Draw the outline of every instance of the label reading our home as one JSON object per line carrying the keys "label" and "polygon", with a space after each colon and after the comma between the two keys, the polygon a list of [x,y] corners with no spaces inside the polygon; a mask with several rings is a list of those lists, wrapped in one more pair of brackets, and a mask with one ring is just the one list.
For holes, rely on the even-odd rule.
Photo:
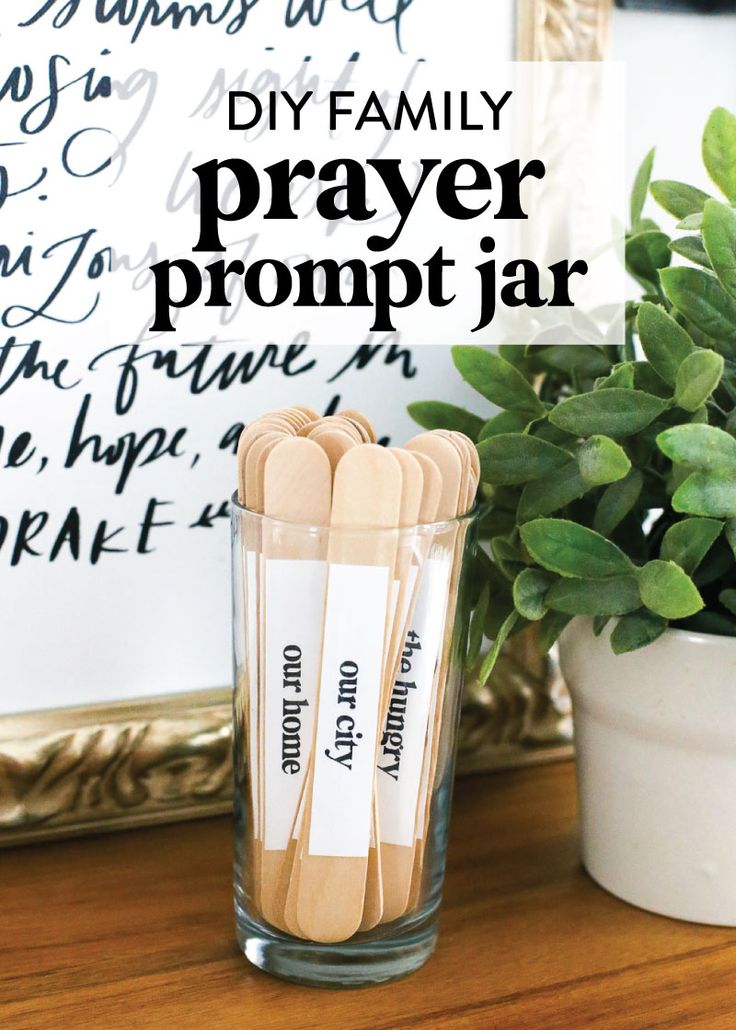
{"label": "label reading our home", "polygon": [[288,844],[308,768],[313,736],[327,567],[324,561],[304,560],[266,559],[265,564],[265,737],[263,750],[265,834],[264,845],[267,850],[285,850]]}
{"label": "label reading our home", "polygon": [[333,564],[329,570],[315,750],[309,854],[325,856],[366,857],[369,851],[376,744],[378,733],[385,628],[389,599],[389,571],[387,567]]}
{"label": "label reading our home", "polygon": [[441,653],[447,604],[450,563],[444,559],[428,559],[424,566],[414,613],[399,665],[379,743],[376,780],[379,805],[380,838],[383,843],[405,846],[413,845],[418,800],[436,669]]}

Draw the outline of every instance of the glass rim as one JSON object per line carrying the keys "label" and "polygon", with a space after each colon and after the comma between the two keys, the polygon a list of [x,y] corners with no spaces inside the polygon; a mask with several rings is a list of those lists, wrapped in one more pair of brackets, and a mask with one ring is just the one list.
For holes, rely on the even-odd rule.
{"label": "glass rim", "polygon": [[[356,532],[376,534],[399,533],[408,533],[420,530],[426,533],[436,533],[447,530],[454,526],[473,522],[478,516],[481,506],[477,498],[472,507],[465,512],[450,519],[427,523],[419,523],[415,525],[390,527],[363,526],[359,525],[347,527],[333,527],[344,532]],[[253,510],[240,502],[236,490],[231,497],[231,516],[251,516],[256,520],[276,526],[286,526],[316,533],[330,531],[330,526],[317,525],[289,521],[275,518]]]}

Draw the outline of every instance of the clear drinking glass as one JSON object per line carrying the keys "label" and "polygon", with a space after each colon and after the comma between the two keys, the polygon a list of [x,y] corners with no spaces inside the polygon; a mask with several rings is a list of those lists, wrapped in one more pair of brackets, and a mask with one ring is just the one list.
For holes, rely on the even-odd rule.
{"label": "clear drinking glass", "polygon": [[472,513],[450,521],[395,530],[324,528],[280,522],[248,510],[232,499],[235,835],[234,899],[238,942],[250,962],[276,975],[306,984],[347,987],[389,981],[419,968],[434,950],[444,874],[463,663],[465,559],[473,542]]}

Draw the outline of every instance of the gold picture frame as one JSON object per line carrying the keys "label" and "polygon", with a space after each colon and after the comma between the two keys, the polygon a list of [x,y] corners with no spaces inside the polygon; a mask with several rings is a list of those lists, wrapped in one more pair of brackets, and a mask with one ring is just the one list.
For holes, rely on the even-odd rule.
{"label": "gold picture frame", "polygon": [[[218,814],[229,810],[231,803],[231,690],[225,687],[153,698],[0,717],[0,847],[86,833],[99,832]],[[528,631],[506,648],[491,685],[486,688],[469,687],[462,717],[458,766],[461,773],[557,758],[570,754],[569,705],[553,659],[537,657]],[[605,56],[611,0],[518,0],[517,56],[521,60],[599,60]]]}

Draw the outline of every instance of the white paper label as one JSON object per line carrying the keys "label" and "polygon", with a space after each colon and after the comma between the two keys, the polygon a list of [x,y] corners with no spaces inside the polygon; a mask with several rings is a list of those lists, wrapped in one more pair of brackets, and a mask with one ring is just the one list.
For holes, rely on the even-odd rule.
{"label": "white paper label", "polygon": [[408,631],[379,744],[376,779],[379,808],[379,828],[381,842],[404,846],[413,845],[422,772],[428,740],[427,732],[433,703],[435,675],[444,637],[444,625],[447,606],[450,563],[445,559],[428,559],[424,566],[411,627]]}
{"label": "white paper label", "polygon": [[372,802],[381,691],[385,627],[389,601],[389,569],[385,567],[335,564],[329,570],[314,766],[314,776],[309,844],[309,854],[327,856],[364,857],[368,855],[372,815]]}
{"label": "white paper label", "polygon": [[265,564],[265,619],[264,636],[265,658],[265,737],[263,749],[265,833],[263,846],[268,850],[285,850],[289,841],[309,763],[313,737],[321,643],[327,566],[325,561],[266,559]]}
{"label": "white paper label", "polygon": [[260,818],[259,791],[259,718],[258,631],[257,606],[258,602],[257,585],[257,554],[250,550],[245,552],[245,588],[246,650],[245,659],[248,706],[248,751],[249,777],[251,792],[252,818],[256,839],[262,839],[262,829]]}

